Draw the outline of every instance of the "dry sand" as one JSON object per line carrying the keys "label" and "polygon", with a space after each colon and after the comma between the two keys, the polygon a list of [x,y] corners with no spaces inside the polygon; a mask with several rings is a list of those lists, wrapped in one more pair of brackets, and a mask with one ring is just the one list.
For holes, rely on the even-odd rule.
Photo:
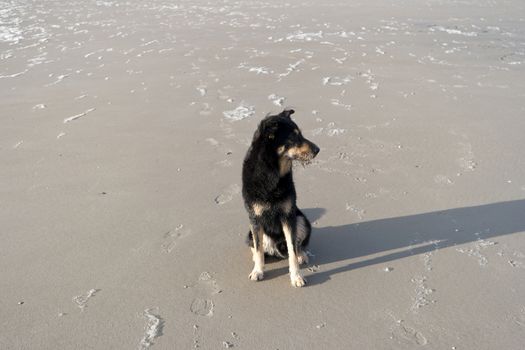
{"label": "dry sand", "polygon": [[[249,1],[10,1],[0,1],[0,349],[9,349],[333,349],[522,349],[525,342],[525,138],[525,4],[521,1]],[[267,113],[279,111],[290,105],[305,135],[322,148],[314,165],[294,169],[300,205],[314,224],[310,265],[303,269],[309,284],[300,289],[290,287],[286,260],[267,264],[266,280],[256,283],[247,279],[252,267],[249,249],[243,244],[248,225],[240,194],[241,162],[258,120]]]}

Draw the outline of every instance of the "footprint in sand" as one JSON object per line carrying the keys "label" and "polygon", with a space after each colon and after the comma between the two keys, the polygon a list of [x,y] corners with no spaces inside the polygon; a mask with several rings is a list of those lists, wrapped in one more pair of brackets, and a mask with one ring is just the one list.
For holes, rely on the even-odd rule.
{"label": "footprint in sand", "polygon": [[195,324],[193,326],[193,338],[194,348],[199,348],[199,337],[198,332],[199,326]]}
{"label": "footprint in sand", "polygon": [[162,330],[164,325],[164,321],[159,315],[152,313],[153,309],[158,311],[158,308],[154,308],[150,309],[145,309],[142,315],[147,321],[145,327],[145,331],[144,335],[140,341],[139,346],[139,350],[143,350],[148,348],[155,343],[152,342],[156,338],[162,335]]}
{"label": "footprint in sand", "polygon": [[362,209],[348,203],[345,204],[345,208],[347,211],[351,211],[356,214],[359,219],[362,220],[364,217],[366,213],[366,210]]}
{"label": "footprint in sand", "polygon": [[496,254],[499,256],[506,258],[509,265],[515,268],[525,268],[525,256],[522,252],[516,251],[512,252],[508,251],[508,250],[505,244],[504,247]]}
{"label": "footprint in sand", "polygon": [[445,175],[441,174],[437,174],[439,175],[434,176],[434,182],[437,184],[453,185],[454,183],[450,178]]}
{"label": "footprint in sand", "polygon": [[397,320],[391,328],[391,338],[400,344],[405,345],[420,345],[422,346],[427,344],[428,342],[425,336],[420,332],[413,328],[409,326],[402,320]]}
{"label": "footprint in sand", "polygon": [[196,284],[190,286],[194,291],[194,295],[198,296],[191,301],[190,307],[190,311],[194,314],[199,316],[212,317],[215,304],[211,298],[214,295],[221,293],[222,291],[216,281],[213,277],[209,272],[202,272]]}
{"label": "footprint in sand", "polygon": [[226,160],[219,161],[214,164],[221,166],[222,167],[231,167],[233,165],[232,161],[228,160],[230,159],[224,159]]}
{"label": "footprint in sand", "polygon": [[247,104],[243,102],[241,102],[241,103],[238,107],[233,110],[223,112],[224,117],[231,121],[239,121],[252,116],[255,114],[255,107]]}
{"label": "footprint in sand", "polygon": [[285,98],[272,93],[272,94],[269,95],[268,98],[274,105],[282,107],[284,104]]}
{"label": "footprint in sand", "polygon": [[185,237],[189,235],[191,232],[190,230],[184,228],[182,224],[164,234],[164,241],[161,246],[164,251],[168,253],[170,253],[175,247],[177,243],[180,239]]}
{"label": "footprint in sand", "polygon": [[518,325],[525,328],[525,307],[522,307],[519,313],[520,314],[515,315],[513,321]]}
{"label": "footprint in sand", "polygon": [[228,341],[224,341],[222,342],[223,348],[232,348],[234,346],[233,343],[232,343]]}
{"label": "footprint in sand", "polygon": [[205,102],[206,103],[203,103],[201,108],[199,112],[200,115],[206,116],[211,114],[213,110],[209,103]]}
{"label": "footprint in sand", "polygon": [[213,147],[216,151],[223,155],[231,155],[233,151],[232,150],[232,149],[224,145],[224,144],[213,138],[207,138],[205,141],[209,143],[209,145]]}
{"label": "footprint in sand", "polygon": [[515,260],[508,260],[508,263],[513,267],[521,268],[525,268],[525,263],[521,262],[523,261]]}
{"label": "footprint in sand", "polygon": [[201,316],[205,316],[209,317],[213,316],[213,312],[214,304],[212,300],[208,299],[195,298],[192,302],[190,307],[190,311],[195,314]]}
{"label": "footprint in sand", "polygon": [[[415,328],[408,322],[397,317],[392,311],[387,309],[388,310],[382,310],[375,315],[379,319],[387,325],[390,340],[394,341],[400,345],[402,349],[404,349],[411,345],[414,346],[423,346],[428,344],[428,340],[423,333]],[[397,346],[393,348],[398,348]]]}
{"label": "footprint in sand", "polygon": [[413,278],[412,277],[411,282],[415,284],[415,295],[413,299],[413,303],[410,309],[414,312],[417,312],[417,310],[427,305],[436,303],[436,301],[431,298],[431,294],[435,292],[435,289],[429,288],[427,285],[427,276],[417,276]]}
{"label": "footprint in sand", "polygon": [[240,188],[237,184],[233,184],[224,189],[221,194],[217,196],[214,200],[216,204],[221,205],[231,201],[235,195],[239,194],[241,189]]}
{"label": "footprint in sand", "polygon": [[488,264],[488,260],[486,256],[480,253],[488,247],[493,246],[497,244],[497,242],[482,239],[478,239],[478,240],[469,246],[472,248],[456,248],[456,251],[467,255],[473,257],[477,259],[480,266],[483,267]]}
{"label": "footprint in sand", "polygon": [[202,97],[206,95],[207,94],[207,90],[206,86],[200,86],[196,87],[196,89]]}
{"label": "footprint in sand", "polygon": [[475,161],[474,154],[472,150],[472,146],[470,143],[464,142],[460,142],[459,145],[460,151],[459,149],[460,154],[459,159],[458,157],[457,162],[460,167],[463,171],[473,171],[475,170],[477,166],[477,162]]}
{"label": "footprint in sand", "polygon": [[[459,166],[461,171],[466,172],[474,171],[478,164],[477,164],[473,150],[472,144],[470,143],[468,135],[465,133],[454,130],[450,130],[449,133],[461,139],[457,144],[458,153],[458,157],[456,161]],[[459,172],[458,175],[462,175]]]}
{"label": "footprint in sand", "polygon": [[82,312],[87,307],[87,303],[89,300],[91,298],[97,293],[101,290],[99,289],[92,289],[87,292],[87,293],[77,296],[73,297],[73,301],[80,309]]}
{"label": "footprint in sand", "polygon": [[422,258],[424,262],[425,269],[428,271],[432,271],[433,270],[432,263],[432,252],[428,252],[423,255]]}

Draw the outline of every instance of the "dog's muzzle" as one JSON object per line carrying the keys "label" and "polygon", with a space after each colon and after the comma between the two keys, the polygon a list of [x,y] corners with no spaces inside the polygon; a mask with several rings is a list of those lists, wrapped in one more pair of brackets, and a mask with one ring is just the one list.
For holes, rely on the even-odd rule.
{"label": "dog's muzzle", "polygon": [[315,158],[318,153],[320,152],[320,148],[318,146],[311,142],[307,140],[308,145],[309,143],[310,149],[311,149],[313,154],[312,158]]}
{"label": "dog's muzzle", "polygon": [[319,147],[310,141],[305,139],[304,143],[307,145],[308,150],[309,151],[305,153],[300,155],[300,160],[307,164],[313,159],[314,159],[319,152],[320,151]]}

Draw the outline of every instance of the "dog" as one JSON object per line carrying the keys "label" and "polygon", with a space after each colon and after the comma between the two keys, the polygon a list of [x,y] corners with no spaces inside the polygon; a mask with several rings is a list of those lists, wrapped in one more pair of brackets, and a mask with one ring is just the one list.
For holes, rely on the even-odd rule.
{"label": "dog", "polygon": [[258,281],[263,279],[265,255],[281,258],[288,258],[291,283],[293,287],[303,287],[306,282],[299,269],[299,265],[308,262],[306,248],[309,242],[311,231],[311,225],[306,217],[296,205],[296,192],[293,180],[292,167],[292,162],[296,160],[305,163],[310,162],[320,151],[319,147],[304,137],[296,124],[290,117],[295,111],[289,108],[277,115],[271,115],[266,117],[260,122],[244,159],[242,171],[242,191],[245,207],[248,213],[250,222],[250,230],[248,234],[248,241],[251,247],[254,264],[254,268],[249,275],[250,280]]}

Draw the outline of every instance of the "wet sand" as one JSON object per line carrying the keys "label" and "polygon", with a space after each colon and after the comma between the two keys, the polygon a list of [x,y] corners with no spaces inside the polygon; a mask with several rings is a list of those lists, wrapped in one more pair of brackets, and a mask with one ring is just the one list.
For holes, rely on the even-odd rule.
{"label": "wet sand", "polygon": [[[24,2],[16,0],[0,2],[0,223],[0,348],[5,349],[328,349],[521,349],[525,340],[525,163],[523,159],[525,118],[525,5],[520,1],[438,1],[220,2],[116,1]],[[286,260],[266,264],[265,280],[256,283],[247,279],[252,267],[250,252],[244,243],[249,224],[240,193],[242,160],[260,118],[292,106],[296,123],[322,150],[312,165],[294,168],[299,204],[313,224],[310,264],[302,269],[308,282],[304,288],[290,287]]]}

